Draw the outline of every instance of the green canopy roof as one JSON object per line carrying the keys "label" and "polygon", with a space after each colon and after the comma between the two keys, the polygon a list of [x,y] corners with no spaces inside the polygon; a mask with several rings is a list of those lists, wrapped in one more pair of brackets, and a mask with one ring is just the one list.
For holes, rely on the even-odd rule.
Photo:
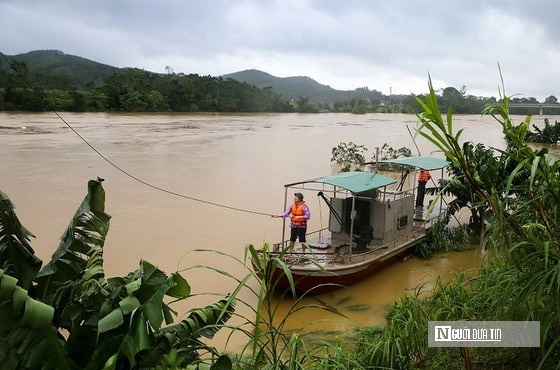
{"label": "green canopy roof", "polygon": [[432,170],[444,168],[448,166],[449,162],[440,158],[423,156],[417,157],[406,157],[395,159],[391,159],[379,161],[379,162],[384,163],[390,163],[406,165],[412,166],[418,168],[422,168],[428,170]]}
{"label": "green canopy roof", "polygon": [[328,176],[320,177],[299,182],[285,185],[286,187],[308,183],[322,183],[346,189],[355,194],[364,192],[386,186],[396,182],[395,179],[385,176],[368,172],[343,172]]}

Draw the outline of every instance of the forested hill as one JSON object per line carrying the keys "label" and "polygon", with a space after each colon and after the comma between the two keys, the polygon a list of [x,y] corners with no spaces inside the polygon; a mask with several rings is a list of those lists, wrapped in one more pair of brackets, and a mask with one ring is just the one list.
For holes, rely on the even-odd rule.
{"label": "forested hill", "polygon": [[[70,55],[58,50],[39,50],[11,56],[6,56],[11,62],[16,61],[25,63],[29,69],[39,76],[41,76],[40,81],[47,85],[55,85],[66,86],[70,84],[79,89],[98,87],[102,85],[104,80],[114,74],[122,71],[122,69],[83,58],[78,56]],[[7,71],[11,67],[2,59],[0,62],[0,70]]]}
{"label": "forested hill", "polygon": [[[70,84],[79,89],[89,89],[101,86],[104,80],[116,73],[122,73],[124,69],[100,63],[84,58],[72,55],[56,50],[38,50],[6,57],[11,61],[20,61],[25,63],[30,70],[40,77],[41,85],[49,87],[66,86]],[[285,101],[294,101],[301,97],[307,97],[311,102],[322,103],[333,103],[357,99],[384,100],[381,92],[364,88],[348,91],[335,90],[329,86],[321,84],[309,77],[290,77],[280,78],[255,69],[220,76],[224,79],[230,78],[240,82],[244,82],[260,88],[271,87],[276,92],[280,94]],[[0,59],[0,70],[7,71],[10,66],[4,61]]]}
{"label": "forested hill", "polygon": [[231,78],[243,82],[254,85],[260,88],[271,87],[277,92],[282,95],[285,100],[290,101],[296,100],[300,97],[309,97],[312,101],[324,103],[332,103],[344,101],[350,101],[354,99],[362,99],[383,100],[383,96],[381,92],[364,88],[346,91],[340,90],[336,90],[327,85],[323,85],[308,77],[304,76],[280,78],[258,70],[252,69],[221,76],[226,79]]}

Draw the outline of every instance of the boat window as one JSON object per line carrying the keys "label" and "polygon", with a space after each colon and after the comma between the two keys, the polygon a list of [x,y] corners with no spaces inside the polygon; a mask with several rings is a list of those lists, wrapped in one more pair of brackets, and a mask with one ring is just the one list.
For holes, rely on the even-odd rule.
{"label": "boat window", "polygon": [[400,215],[402,216],[398,217],[397,223],[397,227],[399,230],[404,228],[407,226],[408,222],[408,215]]}

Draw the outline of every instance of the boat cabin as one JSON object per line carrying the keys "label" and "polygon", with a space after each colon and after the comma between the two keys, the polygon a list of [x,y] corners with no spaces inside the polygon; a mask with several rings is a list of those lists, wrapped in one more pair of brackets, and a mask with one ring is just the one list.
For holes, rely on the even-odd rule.
{"label": "boat cabin", "polygon": [[[324,230],[319,230],[320,236],[315,244],[327,244],[334,247],[348,245],[352,246],[351,250],[358,253],[364,251],[369,247],[381,246],[391,242],[411,233],[414,226],[429,221],[424,218],[423,209],[418,217],[418,210],[415,206],[416,186],[405,186],[406,182],[374,172],[355,171],[353,172],[344,172],[285,185],[286,191],[286,200],[291,192],[287,189],[297,189],[301,191],[316,191],[329,208],[328,227]],[[430,171],[444,168],[449,163],[444,160],[432,157],[408,157],[379,162],[396,164],[412,168],[422,168]],[[287,242],[283,233],[283,243]],[[442,207],[436,209],[441,212]]]}

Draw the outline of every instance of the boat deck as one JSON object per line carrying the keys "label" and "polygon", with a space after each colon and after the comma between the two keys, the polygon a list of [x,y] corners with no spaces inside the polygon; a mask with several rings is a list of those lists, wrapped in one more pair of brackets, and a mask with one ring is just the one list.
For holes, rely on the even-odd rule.
{"label": "boat deck", "polygon": [[[335,272],[339,269],[347,269],[351,266],[358,266],[371,263],[373,261],[383,261],[397,254],[402,254],[403,250],[410,249],[412,254],[412,248],[419,243],[425,238],[427,231],[438,219],[439,212],[435,213],[435,216],[427,216],[425,211],[416,214],[413,223],[412,231],[390,242],[384,244],[380,244],[374,240],[362,250],[357,250],[354,245],[351,251],[349,242],[341,245],[332,245],[330,237],[321,235],[318,231],[319,237],[309,239],[305,245],[297,241],[293,248],[284,255],[283,260],[287,264],[293,269],[316,270],[327,269],[331,272]],[[280,243],[275,245],[275,252],[271,252],[272,255],[280,255]]]}
{"label": "boat deck", "polygon": [[346,269],[351,265],[359,265],[365,263],[370,263],[376,260],[382,261],[387,258],[390,258],[393,254],[400,253],[405,249],[410,249],[424,238],[426,234],[426,229],[417,226],[413,231],[387,244],[379,245],[372,243],[364,249],[359,251],[354,247],[351,252],[349,243],[338,246],[334,246],[330,244],[330,240],[312,240],[304,245],[301,243],[295,243],[294,248],[284,256],[284,261],[293,268],[296,266],[307,269],[318,270],[325,268],[332,272],[336,272],[337,268]]}

